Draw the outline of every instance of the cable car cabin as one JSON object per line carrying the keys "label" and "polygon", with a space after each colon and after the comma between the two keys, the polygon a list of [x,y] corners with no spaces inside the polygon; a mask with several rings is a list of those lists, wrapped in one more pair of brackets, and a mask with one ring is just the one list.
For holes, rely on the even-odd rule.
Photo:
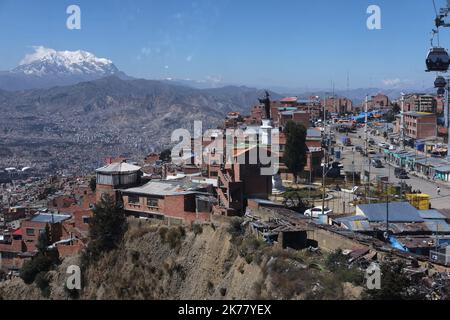
{"label": "cable car cabin", "polygon": [[435,48],[437,47],[430,49],[426,58],[427,72],[445,72],[449,69],[450,63],[450,61],[448,53],[446,49],[442,48]]}
{"label": "cable car cabin", "polygon": [[435,88],[445,88],[447,84],[447,83],[444,77],[440,76],[438,76],[435,81],[434,84]]}
{"label": "cable car cabin", "polygon": [[443,96],[445,93],[445,89],[443,88],[439,88],[437,91],[437,95],[439,96]]}

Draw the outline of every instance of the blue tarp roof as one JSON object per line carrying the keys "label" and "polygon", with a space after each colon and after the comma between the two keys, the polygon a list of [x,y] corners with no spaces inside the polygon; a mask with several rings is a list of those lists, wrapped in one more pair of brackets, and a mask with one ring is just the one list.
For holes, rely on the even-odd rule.
{"label": "blue tarp roof", "polygon": [[[394,222],[422,222],[425,220],[420,217],[417,209],[407,202],[395,202],[393,203],[389,203],[388,207],[389,209],[389,221]],[[371,222],[382,222],[386,221],[386,203],[379,203],[375,204],[370,204],[358,205],[358,207],[361,211],[368,219]]]}

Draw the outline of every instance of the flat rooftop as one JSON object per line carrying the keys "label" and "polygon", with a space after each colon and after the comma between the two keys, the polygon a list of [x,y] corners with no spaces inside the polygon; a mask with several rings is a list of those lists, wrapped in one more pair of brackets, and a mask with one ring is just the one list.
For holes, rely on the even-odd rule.
{"label": "flat rooftop", "polygon": [[71,215],[58,214],[44,213],[39,213],[31,218],[30,221],[34,222],[51,223],[58,223],[67,220],[71,218]]}

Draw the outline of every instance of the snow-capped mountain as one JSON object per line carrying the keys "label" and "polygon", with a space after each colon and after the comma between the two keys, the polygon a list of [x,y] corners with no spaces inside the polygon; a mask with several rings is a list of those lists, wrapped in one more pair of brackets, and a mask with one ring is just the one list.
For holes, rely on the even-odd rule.
{"label": "snow-capped mountain", "polygon": [[74,51],[58,51],[40,46],[42,47],[34,47],[34,52],[25,56],[17,67],[10,71],[0,72],[0,89],[9,90],[20,90],[38,88],[48,88],[53,86],[70,85],[85,81],[89,81],[113,75],[123,78],[129,78],[115,66],[111,60],[104,58],[98,58],[93,54],[82,50]]}

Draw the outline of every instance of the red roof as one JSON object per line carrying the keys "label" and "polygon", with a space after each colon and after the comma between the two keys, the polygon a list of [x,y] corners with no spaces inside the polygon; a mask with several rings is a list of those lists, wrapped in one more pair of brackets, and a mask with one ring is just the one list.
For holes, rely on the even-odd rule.
{"label": "red roof", "polygon": [[22,228],[19,228],[15,230],[15,232],[14,230],[12,234],[15,236],[20,235],[18,236],[22,236],[23,235],[22,230]]}
{"label": "red roof", "polygon": [[298,98],[296,97],[285,97],[287,98],[283,98],[280,102],[297,102],[298,100]]}

